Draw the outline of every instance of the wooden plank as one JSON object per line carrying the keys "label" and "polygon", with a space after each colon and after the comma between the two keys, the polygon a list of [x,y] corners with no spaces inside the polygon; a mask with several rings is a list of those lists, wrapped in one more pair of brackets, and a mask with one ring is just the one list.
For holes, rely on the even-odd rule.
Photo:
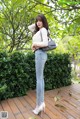
{"label": "wooden plank", "polygon": [[22,116],[21,112],[20,114],[17,114],[15,115],[16,119],[26,119]]}
{"label": "wooden plank", "polygon": [[[79,102],[80,102],[79,98],[80,99],[79,97],[75,98],[75,97],[72,93],[72,96],[70,96],[70,92],[67,91],[67,89],[57,89],[55,93],[55,90],[49,92],[53,94],[51,96],[53,98],[58,95],[59,96],[62,98],[66,99],[66,96],[69,101],[70,99],[74,101],[74,102],[77,101],[78,104],[80,104],[80,103],[78,103]],[[49,93],[47,92],[46,94],[50,96]],[[52,92],[53,92],[54,93],[52,93]]]}
{"label": "wooden plank", "polygon": [[[39,119],[80,119],[80,84],[76,85],[78,84],[72,84],[74,85],[63,87],[61,88],[48,91],[45,91],[45,98],[46,108],[46,112],[41,115],[36,115],[31,111],[35,108],[36,102],[36,93],[34,89],[34,91],[30,91],[29,90],[28,95],[26,95],[22,97],[18,97],[2,101],[1,100],[0,107],[0,111],[8,111],[9,115],[9,118],[7,119],[34,119],[32,118]],[[57,102],[57,100],[55,97],[58,97],[59,98]],[[59,105],[62,105],[63,107],[64,108],[60,107],[59,106]],[[57,104],[58,106],[57,106],[54,105]],[[56,100],[54,100],[55,98]]]}
{"label": "wooden plank", "polygon": [[68,89],[72,90],[80,94],[80,84],[73,84],[69,86],[68,85]]}
{"label": "wooden plank", "polygon": [[[35,100],[37,99],[35,98],[36,96],[32,96],[36,94],[31,93],[32,91],[28,95],[30,99],[32,99],[35,104],[36,103]],[[44,113],[41,115],[43,119],[51,119]],[[31,95],[30,94],[31,94]],[[29,95],[30,95],[30,96]]]}
{"label": "wooden plank", "polygon": [[[18,98],[22,104],[26,109],[26,113],[25,111],[26,114],[23,113],[23,114],[25,118],[25,119],[32,118],[36,118],[37,116],[32,113],[32,108],[31,107],[23,97],[18,97]],[[28,117],[25,115],[28,114]],[[38,118],[37,117],[37,119],[38,119]]]}
{"label": "wooden plank", "polygon": [[80,98],[80,83],[78,86],[74,85],[69,86],[61,88],[59,89],[66,91],[70,93],[73,93],[75,97]]}
{"label": "wooden plank", "polygon": [[[64,89],[59,89],[61,90],[57,90],[56,94],[54,90],[52,94],[52,95],[48,95],[53,98],[57,96],[61,98],[61,100],[66,100],[66,99],[70,101],[71,101],[71,104],[73,101],[74,104],[73,105],[79,106],[80,105],[80,101],[79,99],[78,101],[79,97],[76,99],[73,94],[70,96],[70,92],[67,91],[67,89],[63,90]],[[50,91],[50,93],[51,93],[51,92]],[[59,93],[58,94],[58,92],[59,92]],[[53,93],[54,93],[55,94],[53,94]]]}
{"label": "wooden plank", "polygon": [[11,99],[9,99],[7,100],[9,105],[12,110],[14,115],[16,115],[20,114],[20,112],[13,100],[15,99],[13,98]]}
{"label": "wooden plank", "polygon": [[62,115],[59,111],[54,108],[54,106],[49,103],[50,101],[48,97],[46,97],[46,103],[48,107],[53,114],[57,116],[57,118],[62,119],[66,119],[66,117]]}
{"label": "wooden plank", "polygon": [[[73,117],[71,118],[75,118],[79,119],[79,114],[76,113],[76,109],[74,108],[72,104],[69,103],[68,105],[67,103],[67,108],[66,106],[65,103],[65,101],[58,101],[59,104],[64,106],[65,108],[66,107],[66,110],[67,113],[71,116]],[[55,92],[54,90],[52,94],[50,91],[49,95],[52,95],[49,97],[54,96],[55,96],[54,93]],[[65,99],[67,100],[68,100],[67,97],[66,96],[67,92],[64,96]],[[49,99],[53,102],[54,102],[54,98]],[[57,93],[56,91],[56,95],[57,97]],[[58,94],[58,96],[59,96],[59,95]],[[60,97],[61,97],[61,96],[60,95]],[[69,102],[70,102],[70,101],[69,100]],[[71,103],[72,103],[72,102],[71,101]],[[55,104],[54,103],[54,105],[55,105]],[[75,110],[75,111],[74,112],[74,110]],[[65,98],[65,97],[66,97],[66,98]]]}
{"label": "wooden plank", "polygon": [[[30,110],[32,113],[33,116],[34,114],[33,114],[32,110],[34,109],[35,105],[35,104],[32,99],[31,100],[28,96],[24,96],[24,98],[30,106],[31,108],[31,110]],[[39,115],[34,115],[37,117],[35,118],[41,119],[41,117],[38,117],[41,115],[37,116]]]}
{"label": "wooden plank", "polygon": [[15,119],[15,117],[12,111],[7,102],[7,100],[3,100],[5,101],[1,101],[1,104],[4,111],[8,111],[8,119]]}
{"label": "wooden plank", "polygon": [[[73,92],[71,93],[67,89],[63,91],[63,89],[60,94],[63,98],[65,94],[65,97],[64,100],[66,100],[66,103],[69,100],[69,103],[71,103],[71,105],[73,105],[74,107],[80,106],[80,98],[79,97],[76,97],[74,96]],[[79,109],[79,112],[80,112],[80,109]],[[66,100],[67,99],[67,100]]]}
{"label": "wooden plank", "polygon": [[21,113],[26,112],[26,109],[22,104],[18,98],[19,97],[15,98],[14,99],[13,98],[14,102]]}
{"label": "wooden plank", "polygon": [[32,108],[29,104],[25,99],[24,97],[18,97],[18,98],[24,107],[29,110],[32,110]]}
{"label": "wooden plank", "polygon": [[[74,92],[70,93],[72,91],[68,91],[66,88],[65,90],[61,90],[59,94],[56,94],[60,97],[61,97],[62,100],[68,102],[70,106],[71,105],[72,105],[74,109],[75,113],[76,111],[76,107],[77,109],[77,112],[80,113],[80,106],[79,108],[80,105],[80,98],[79,97],[75,98],[75,95],[74,97],[73,93]],[[78,108],[77,108],[77,107],[78,107]]]}
{"label": "wooden plank", "polygon": [[[47,117],[48,118],[53,119],[57,119],[56,115],[51,112],[50,109],[49,110],[47,106],[46,105],[46,110],[44,116],[42,117],[43,119]],[[34,92],[30,92],[28,95],[30,99],[32,99],[35,103],[36,99]]]}
{"label": "wooden plank", "polygon": [[16,101],[17,98],[12,98],[14,99],[9,99],[8,102],[16,118],[17,119],[24,119],[23,115],[21,114],[20,110],[15,103],[14,100],[17,102],[17,99]]}
{"label": "wooden plank", "polygon": [[[29,111],[27,111],[26,107],[21,103],[21,101],[19,100],[19,98],[15,98],[14,101],[17,107],[19,108],[21,113],[24,116],[24,119],[26,117],[26,119],[31,117],[30,115],[31,113],[29,113]],[[30,110],[30,111],[32,111]]]}
{"label": "wooden plank", "polygon": [[3,108],[0,102],[0,111],[3,111]]}
{"label": "wooden plank", "polygon": [[54,109],[55,109],[60,113],[66,118],[76,119],[74,117],[65,110],[59,108],[55,106],[55,102],[51,99],[50,98],[47,99],[46,97],[47,102],[48,100],[49,99],[50,99],[49,104],[50,105],[52,105]]}

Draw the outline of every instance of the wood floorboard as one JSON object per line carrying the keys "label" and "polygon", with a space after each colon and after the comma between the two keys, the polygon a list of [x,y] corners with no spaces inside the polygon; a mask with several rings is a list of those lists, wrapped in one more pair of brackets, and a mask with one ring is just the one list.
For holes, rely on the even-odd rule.
{"label": "wood floorboard", "polygon": [[80,119],[80,84],[72,84],[72,85],[60,88],[47,91],[45,91],[45,103],[46,105],[45,112],[44,112],[39,115],[33,115],[35,114],[31,111],[35,108],[36,104],[36,94],[35,90],[29,90],[27,93],[27,95],[21,97],[17,97],[4,100],[0,102],[0,112],[3,111],[7,111],[8,113],[8,119]]}

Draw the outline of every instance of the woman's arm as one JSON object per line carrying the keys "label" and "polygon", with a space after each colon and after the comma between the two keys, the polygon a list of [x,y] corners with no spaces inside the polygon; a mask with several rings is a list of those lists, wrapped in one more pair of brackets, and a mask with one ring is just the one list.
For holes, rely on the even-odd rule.
{"label": "woman's arm", "polygon": [[28,26],[28,29],[32,32],[36,31],[35,30],[35,24],[32,24]]}

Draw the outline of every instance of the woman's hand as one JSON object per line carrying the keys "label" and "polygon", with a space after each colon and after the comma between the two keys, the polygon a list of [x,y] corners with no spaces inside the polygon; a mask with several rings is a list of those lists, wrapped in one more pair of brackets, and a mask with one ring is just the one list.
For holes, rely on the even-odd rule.
{"label": "woman's hand", "polygon": [[38,47],[37,43],[33,43],[32,46],[32,50],[35,51],[37,49],[39,49],[39,45]]}
{"label": "woman's hand", "polygon": [[32,51],[34,52],[36,49],[32,44]]}

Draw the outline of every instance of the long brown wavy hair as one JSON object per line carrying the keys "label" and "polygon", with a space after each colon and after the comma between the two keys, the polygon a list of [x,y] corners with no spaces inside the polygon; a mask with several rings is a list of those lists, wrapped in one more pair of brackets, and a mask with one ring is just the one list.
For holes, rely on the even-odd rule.
{"label": "long brown wavy hair", "polygon": [[35,23],[35,27],[36,25],[35,30],[35,34],[38,30],[39,32],[39,29],[37,25],[37,21],[42,21],[43,25],[43,27],[44,27],[48,30],[49,29],[48,24],[46,17],[42,14],[39,14],[36,18]]}

